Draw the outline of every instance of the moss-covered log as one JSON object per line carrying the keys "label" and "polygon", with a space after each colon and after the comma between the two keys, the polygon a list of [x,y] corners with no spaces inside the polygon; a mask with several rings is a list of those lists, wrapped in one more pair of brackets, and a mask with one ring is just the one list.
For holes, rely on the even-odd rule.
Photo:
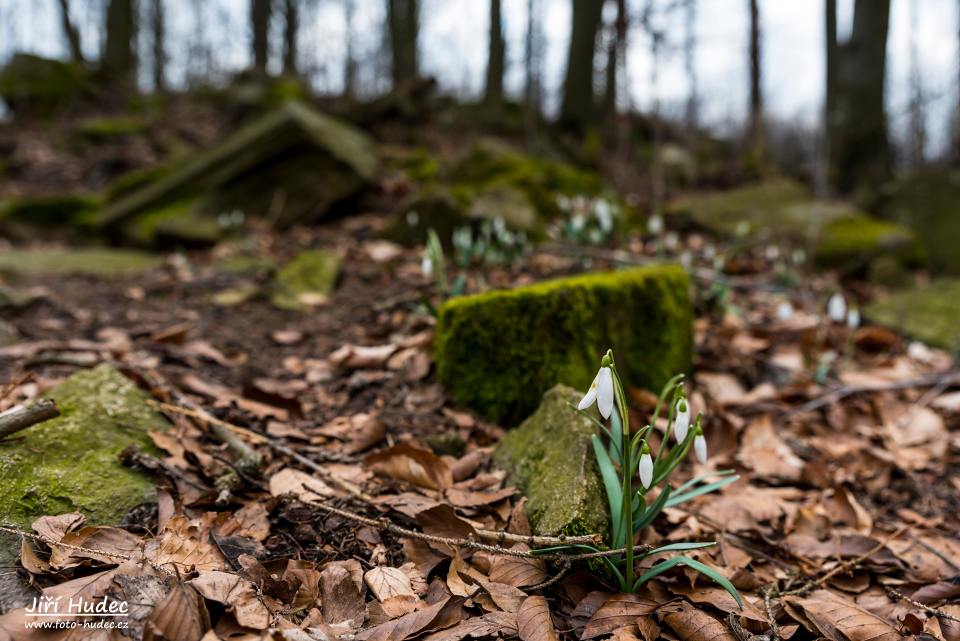
{"label": "moss-covered log", "polygon": [[440,377],[457,401],[469,406],[491,419],[515,426],[536,407],[542,393],[559,382],[586,390],[595,374],[602,354],[609,348],[614,348],[621,371],[632,385],[658,390],[673,374],[686,371],[691,367],[692,317],[688,277],[680,266],[668,265],[593,274],[550,281],[527,287],[452,299],[440,308],[435,343],[435,359]]}

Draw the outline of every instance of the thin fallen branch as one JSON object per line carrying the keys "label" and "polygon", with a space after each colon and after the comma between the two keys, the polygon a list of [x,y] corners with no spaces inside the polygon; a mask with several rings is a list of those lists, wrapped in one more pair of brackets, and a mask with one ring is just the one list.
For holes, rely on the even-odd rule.
{"label": "thin fallen branch", "polygon": [[886,593],[893,598],[903,601],[930,614],[934,615],[938,617],[960,623],[960,617],[948,613],[936,608],[927,605],[908,597],[898,590],[890,586],[885,586]]}
{"label": "thin fallen branch", "polygon": [[[538,554],[536,550],[518,550],[485,543],[469,538],[444,537],[411,530],[395,524],[385,517],[377,519],[363,516],[313,499],[309,504],[346,519],[401,536],[451,547],[462,547],[484,551],[493,554],[517,557],[570,562],[622,555],[626,552],[625,548],[586,553],[568,554],[557,552],[551,552]],[[314,494],[321,495],[322,491],[318,488],[313,487],[303,482],[302,487]],[[648,552],[653,548],[648,545],[637,545],[634,550],[641,553]]]}
{"label": "thin fallen branch", "polygon": [[956,382],[960,382],[960,373],[954,369],[950,369],[911,379],[881,384],[871,384],[843,386],[826,393],[795,408],[785,414],[789,417],[802,413],[819,409],[849,396],[865,393],[874,393],[888,391],[896,391],[927,387],[942,386],[946,387]]}
{"label": "thin fallen branch", "polygon": [[60,410],[53,399],[42,399],[30,405],[12,408],[0,414],[0,439],[37,424],[60,416]]}
{"label": "thin fallen branch", "polygon": [[364,492],[354,484],[332,474],[321,465],[307,457],[282,444],[271,439],[266,442],[270,448],[291,458],[314,472],[326,482],[336,486],[346,492],[353,497],[368,503],[373,504],[374,498]]}

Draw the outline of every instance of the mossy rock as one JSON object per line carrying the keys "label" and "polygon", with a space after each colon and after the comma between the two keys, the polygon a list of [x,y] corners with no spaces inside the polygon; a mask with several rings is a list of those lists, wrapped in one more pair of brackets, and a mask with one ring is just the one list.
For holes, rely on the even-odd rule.
{"label": "mossy rock", "polygon": [[690,370],[692,355],[692,311],[687,273],[679,265],[662,265],[552,280],[528,287],[455,298],[439,308],[434,351],[438,374],[454,399],[492,420],[515,426],[535,409],[543,392],[560,382],[585,391],[595,375],[601,358],[608,348],[614,349],[621,372],[631,385],[658,391],[671,376]]}
{"label": "mossy rock", "polygon": [[67,194],[63,195],[23,198],[9,201],[0,206],[0,223],[13,223],[34,226],[69,226],[83,223],[88,216],[103,204],[98,196],[90,194]]}
{"label": "mossy rock", "polygon": [[92,118],[81,121],[75,128],[76,137],[92,142],[103,142],[108,140],[128,137],[134,135],[145,133],[147,129],[146,123],[140,118],[132,116],[117,116],[113,117]]}
{"label": "mossy rock", "polygon": [[341,259],[337,254],[322,250],[308,250],[300,253],[278,271],[275,282],[275,290],[271,298],[272,303],[278,308],[292,310],[302,310],[327,297],[332,291],[339,275]]}
{"label": "mossy rock", "polygon": [[942,169],[925,169],[903,177],[885,188],[879,207],[884,217],[913,229],[927,251],[930,269],[938,273],[960,274],[960,251],[956,251],[960,243],[960,174]]}
{"label": "mossy rock", "polygon": [[50,59],[26,53],[16,53],[0,72],[0,98],[16,113],[20,113],[47,116],[79,99],[91,96],[93,92],[93,85],[90,72],[81,64]]}
{"label": "mossy rock", "polygon": [[814,245],[813,257],[816,264],[822,267],[866,268],[874,257],[892,253],[906,266],[917,266],[924,261],[924,251],[911,230],[904,226],[871,217],[848,203],[816,200],[803,185],[788,179],[773,179],[731,190],[706,193],[682,197],[669,204],[666,210],[668,214],[680,217],[719,236],[730,238],[744,236],[763,242],[797,242]]}
{"label": "mossy rock", "polygon": [[80,249],[13,249],[0,252],[0,272],[29,275],[50,275],[81,274],[102,277],[130,275],[159,265],[160,260],[157,256],[139,251],[104,248],[84,248]]}
{"label": "mossy rock", "polygon": [[435,179],[441,171],[441,165],[439,159],[423,147],[411,148],[397,146],[383,145],[381,150],[386,166],[391,170],[404,173],[412,180],[419,182],[426,182]]}
{"label": "mossy rock", "polygon": [[198,198],[184,198],[153,210],[136,217],[124,225],[122,232],[124,238],[140,246],[149,246],[164,247],[173,246],[202,247],[215,244],[226,235],[227,229],[220,225],[215,217],[202,215],[202,200]]}
{"label": "mossy rock", "polygon": [[165,429],[170,425],[163,416],[147,405],[148,396],[115,369],[103,365],[71,376],[46,394],[56,401],[61,412],[60,416],[18,433],[16,438],[0,442],[0,512],[4,521],[27,528],[36,517],[79,511],[93,524],[117,524],[128,510],[142,503],[155,500],[155,486],[150,478],[121,464],[117,456],[126,446],[134,445],[154,452],[147,431]]}
{"label": "mossy rock", "polygon": [[960,324],[957,320],[960,316],[960,279],[952,278],[933,280],[929,285],[899,291],[873,302],[866,307],[863,313],[870,321],[886,325],[899,330],[908,335],[934,346],[960,352]]}
{"label": "mossy rock", "polygon": [[528,497],[527,514],[535,534],[548,536],[602,533],[607,530],[609,521],[602,482],[590,440],[597,431],[595,424],[575,408],[583,393],[563,385],[556,385],[544,394],[537,410],[518,427],[510,432],[500,442],[493,457],[497,465],[508,472],[508,482],[521,488]]}

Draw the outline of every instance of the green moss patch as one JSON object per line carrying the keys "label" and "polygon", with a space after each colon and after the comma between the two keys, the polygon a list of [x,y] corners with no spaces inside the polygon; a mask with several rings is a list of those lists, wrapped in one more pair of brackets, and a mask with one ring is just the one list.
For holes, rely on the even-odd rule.
{"label": "green moss patch", "polygon": [[15,113],[25,113],[46,116],[82,98],[92,95],[94,86],[91,80],[90,73],[82,64],[50,59],[26,53],[17,53],[0,72],[0,96]]}
{"label": "green moss patch", "polygon": [[0,206],[0,221],[41,226],[62,226],[80,223],[100,207],[102,203],[99,197],[89,194],[68,194],[64,195],[23,198],[10,201]]}
{"label": "green moss patch", "polygon": [[557,385],[545,393],[535,413],[501,440],[495,453],[495,463],[508,472],[509,482],[520,487],[528,497],[527,514],[536,535],[579,535],[605,532],[609,522],[602,483],[593,453],[591,438],[597,429],[593,422],[574,408],[583,393],[562,385]]}
{"label": "green moss patch", "polygon": [[126,137],[146,132],[148,126],[141,118],[129,116],[93,118],[84,120],[77,125],[75,132],[78,137],[93,142],[102,142],[107,140]]}
{"label": "green moss patch", "polygon": [[301,310],[327,297],[335,286],[339,273],[341,259],[336,253],[320,250],[303,251],[280,269],[275,279],[275,290],[271,298],[274,305],[282,309]]}
{"label": "green moss patch", "polygon": [[137,251],[102,248],[88,248],[84,249],[17,249],[0,252],[0,272],[8,272],[32,275],[54,275],[76,273],[104,277],[127,275],[157,266],[159,262],[159,257],[146,253]]}
{"label": "green moss patch", "polygon": [[57,402],[61,416],[18,433],[16,438],[0,442],[0,514],[4,520],[26,528],[36,517],[80,510],[93,523],[117,523],[129,508],[155,499],[154,482],[146,476],[123,466],[118,460],[118,453],[131,444],[151,450],[148,430],[163,430],[169,425],[165,418],[146,404],[147,395],[117,371],[107,366],[74,374],[47,394]]}
{"label": "green moss patch", "polygon": [[929,285],[896,292],[872,303],[864,310],[868,319],[897,329],[908,335],[935,346],[960,352],[960,279],[946,278],[933,281]]}
{"label": "green moss patch", "polygon": [[528,287],[451,299],[439,309],[434,354],[439,376],[457,401],[469,406],[491,419],[515,426],[535,409],[543,392],[560,382],[585,391],[596,373],[601,356],[609,348],[614,348],[619,368],[631,385],[657,390],[674,374],[688,371],[691,365],[692,317],[688,277],[680,266],[670,265],[639,268],[553,280]]}

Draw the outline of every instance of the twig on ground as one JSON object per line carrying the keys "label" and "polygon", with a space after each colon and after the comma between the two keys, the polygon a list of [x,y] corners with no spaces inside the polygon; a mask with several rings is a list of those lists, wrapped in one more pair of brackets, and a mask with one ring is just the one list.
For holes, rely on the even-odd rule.
{"label": "twig on ground", "polygon": [[857,394],[904,390],[924,387],[939,386],[948,386],[955,382],[960,382],[960,372],[954,369],[950,369],[919,377],[900,381],[881,384],[850,385],[837,388],[788,411],[785,416],[792,416],[802,413],[819,409],[849,396]]}
{"label": "twig on ground", "polygon": [[60,542],[41,535],[28,532],[12,527],[0,525],[0,532],[12,534],[28,539],[44,543],[49,546],[55,546],[75,551],[123,561],[137,561],[140,560],[128,555],[117,553],[113,553]]}
{"label": "twig on ground", "polygon": [[734,637],[740,641],[771,641],[770,635],[757,635],[743,628],[739,621],[738,616],[732,612],[727,615],[727,623]]}
{"label": "twig on ground", "polygon": [[903,601],[932,615],[960,623],[960,617],[944,612],[937,608],[932,607],[915,600],[908,597],[898,590],[890,586],[885,586],[886,593],[893,598]]}
{"label": "twig on ground", "polygon": [[42,399],[30,405],[12,408],[0,414],[0,439],[37,424],[59,416],[61,412],[53,399]]}
{"label": "twig on ground", "polygon": [[[624,554],[625,549],[608,550],[597,552],[570,554],[555,552],[539,553],[535,550],[519,550],[483,543],[470,538],[445,537],[427,534],[399,526],[384,517],[377,519],[364,516],[311,499],[310,504],[349,520],[398,535],[431,543],[453,547],[464,547],[483,551],[493,554],[517,557],[569,562],[614,556]],[[653,549],[648,545],[639,545],[634,547],[635,551],[643,553]],[[320,490],[304,483],[303,488],[317,495],[323,494]]]}

